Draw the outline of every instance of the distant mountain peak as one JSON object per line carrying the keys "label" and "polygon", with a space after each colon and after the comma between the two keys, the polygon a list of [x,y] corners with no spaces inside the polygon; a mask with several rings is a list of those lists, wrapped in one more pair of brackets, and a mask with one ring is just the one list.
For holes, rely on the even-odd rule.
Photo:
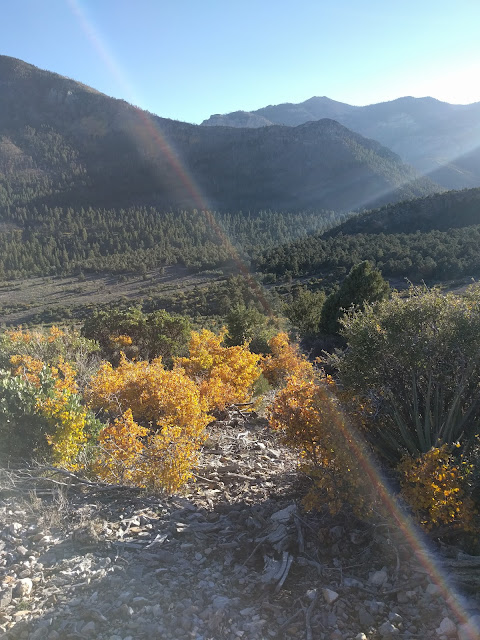
{"label": "distant mountain peak", "polygon": [[337,121],[348,128],[393,150],[405,162],[412,165],[423,175],[429,175],[438,183],[449,189],[469,188],[480,186],[480,102],[464,105],[453,105],[429,96],[420,98],[405,96],[392,100],[365,106],[355,106],[333,100],[325,96],[314,96],[300,103],[287,103],[272,105],[250,112],[242,112],[241,118],[233,114],[215,115],[201,123],[207,126],[218,125],[236,127],[262,127],[276,124],[294,127],[307,122],[329,118]]}
{"label": "distant mountain peak", "polygon": [[[111,98],[71,80],[13,59],[1,58],[0,63],[0,138],[0,178],[6,181],[5,193],[13,194],[9,206],[41,206],[45,201],[51,206],[103,206],[154,205],[159,208],[197,208],[202,201],[219,210],[238,211],[322,209],[344,211],[435,192],[440,188],[428,180],[420,178],[413,168],[402,163],[397,155],[378,143],[351,131],[334,117],[341,103],[320,99],[327,106],[323,118],[318,118],[313,107],[303,111],[296,128],[274,123],[267,113],[238,111],[232,116],[243,125],[232,128],[220,115],[215,127],[198,126],[160,118],[137,109],[123,101]],[[195,189],[185,182],[184,174],[194,177]],[[165,144],[159,144],[152,127],[162,136]],[[172,162],[173,148],[177,157]]]}

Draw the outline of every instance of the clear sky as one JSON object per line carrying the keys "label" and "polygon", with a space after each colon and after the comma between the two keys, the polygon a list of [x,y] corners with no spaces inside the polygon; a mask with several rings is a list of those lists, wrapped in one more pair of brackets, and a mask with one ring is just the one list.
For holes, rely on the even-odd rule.
{"label": "clear sky", "polygon": [[112,96],[124,99],[161,116],[197,123],[214,113],[256,109],[271,104],[302,101],[311,97],[324,95],[349,104],[364,105],[408,95],[419,97],[428,95],[452,103],[480,102],[480,0],[294,0],[77,0],[1,0],[0,52],[80,81]]}

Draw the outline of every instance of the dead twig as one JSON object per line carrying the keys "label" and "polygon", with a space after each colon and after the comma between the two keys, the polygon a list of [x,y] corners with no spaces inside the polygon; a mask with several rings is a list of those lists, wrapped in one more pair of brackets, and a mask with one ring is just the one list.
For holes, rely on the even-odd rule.
{"label": "dead twig", "polygon": [[275,588],[275,594],[277,594],[281,589],[287,577],[291,567],[293,560],[293,556],[285,552],[283,553],[282,572],[281,577]]}
{"label": "dead twig", "polygon": [[318,597],[318,591],[315,589],[314,597],[313,598],[305,613],[306,638],[306,640],[313,640],[313,635],[311,625],[311,620],[314,608],[315,608]]}
{"label": "dead twig", "polygon": [[303,553],[304,551],[304,538],[300,519],[297,514],[294,514],[294,520],[296,527],[297,531],[297,535],[298,549],[299,553]]}

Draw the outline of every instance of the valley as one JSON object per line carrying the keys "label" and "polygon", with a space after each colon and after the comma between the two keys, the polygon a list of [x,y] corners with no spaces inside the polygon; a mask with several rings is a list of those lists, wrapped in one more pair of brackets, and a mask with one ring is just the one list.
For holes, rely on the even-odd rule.
{"label": "valley", "polygon": [[0,631],[10,640],[127,640],[159,636],[179,640],[286,638],[290,640],[374,640],[395,637],[469,640],[477,637],[480,480],[480,172],[480,103],[461,105],[410,96],[360,107],[323,97],[212,116],[199,125],[162,117],[51,71],[2,54],[0,62]]}

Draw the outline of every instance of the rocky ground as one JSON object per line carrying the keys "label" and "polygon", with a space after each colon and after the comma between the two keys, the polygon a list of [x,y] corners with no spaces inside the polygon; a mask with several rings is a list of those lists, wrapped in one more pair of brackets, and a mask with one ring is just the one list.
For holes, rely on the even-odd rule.
{"label": "rocky ground", "polygon": [[[172,640],[278,639],[295,640],[359,640],[383,638],[456,639],[478,639],[480,596],[451,590],[428,571],[429,562],[420,563],[409,541],[387,524],[367,525],[345,516],[304,513],[299,502],[306,486],[295,471],[295,459],[280,445],[263,420],[244,417],[239,413],[213,425],[195,479],[183,496],[150,496],[135,490],[85,486],[56,475],[59,485],[3,470],[0,480],[0,638],[34,640],[134,640],[142,638]],[[476,558],[467,558],[450,549],[453,562],[479,566]]]}

